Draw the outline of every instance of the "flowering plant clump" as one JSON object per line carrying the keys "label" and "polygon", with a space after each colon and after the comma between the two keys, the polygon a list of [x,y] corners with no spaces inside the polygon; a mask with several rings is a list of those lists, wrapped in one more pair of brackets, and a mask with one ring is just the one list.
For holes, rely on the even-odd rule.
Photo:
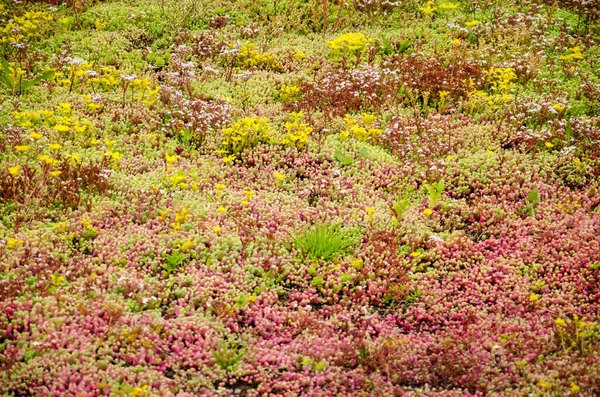
{"label": "flowering plant clump", "polygon": [[313,129],[306,123],[302,122],[305,115],[301,112],[297,113],[291,113],[290,115],[293,120],[289,122],[286,122],[284,126],[286,134],[284,136],[282,140],[282,144],[300,149],[305,148],[308,142],[311,133]]}
{"label": "flowering plant clump", "polygon": [[340,132],[340,137],[344,139],[351,137],[360,141],[366,142],[367,141],[376,141],[383,130],[380,128],[375,128],[378,124],[376,115],[365,113],[358,116],[345,115],[344,119],[347,127]]}
{"label": "flowering plant clump", "polygon": [[268,119],[261,117],[244,117],[229,127],[223,129],[224,139],[222,143],[222,148],[228,153],[239,153],[260,143],[265,143],[270,141],[271,137],[271,130]]}
{"label": "flowering plant clump", "polygon": [[42,11],[36,11],[32,10],[26,12],[21,15],[13,15],[9,22],[4,25],[0,30],[0,43],[20,43],[32,41],[40,38],[51,31],[53,18],[49,13]]}
{"label": "flowering plant clump", "polygon": [[333,55],[341,55],[345,57],[354,56],[356,59],[357,66],[360,62],[362,53],[363,53],[370,41],[363,33],[345,33],[332,40],[326,41]]}
{"label": "flowering plant clump", "polygon": [[597,396],[600,392],[600,81],[598,73],[600,19],[591,1],[491,2],[358,0],[294,2],[221,1],[216,8],[199,1],[117,2],[0,1],[0,396],[424,396]]}
{"label": "flowering plant clump", "polygon": [[246,69],[254,69],[252,68],[260,69],[279,70],[281,67],[276,56],[268,53],[262,53],[255,49],[254,43],[247,43],[242,45],[239,51],[238,57],[242,67]]}

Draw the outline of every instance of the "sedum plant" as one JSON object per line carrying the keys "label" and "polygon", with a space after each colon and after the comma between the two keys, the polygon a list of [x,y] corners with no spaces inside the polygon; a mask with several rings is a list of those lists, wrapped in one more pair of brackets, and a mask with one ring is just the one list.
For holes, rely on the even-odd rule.
{"label": "sedum plant", "polygon": [[234,154],[243,152],[245,150],[255,146],[260,143],[264,143],[269,141],[271,132],[271,129],[267,119],[262,117],[256,117],[245,117],[237,121],[230,127],[223,129],[224,137],[222,144],[223,148],[227,153]]}
{"label": "sedum plant", "polygon": [[319,225],[315,225],[305,230],[293,239],[294,245],[310,259],[321,259],[327,261],[347,252],[358,242],[358,237],[355,230],[342,228],[339,224],[334,224],[326,223]]}

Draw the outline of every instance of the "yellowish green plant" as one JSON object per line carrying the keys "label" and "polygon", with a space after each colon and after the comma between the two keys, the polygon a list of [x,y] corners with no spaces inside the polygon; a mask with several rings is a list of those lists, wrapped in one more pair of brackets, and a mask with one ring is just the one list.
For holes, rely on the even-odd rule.
{"label": "yellowish green plant", "polygon": [[300,150],[305,148],[308,142],[308,140],[313,129],[309,124],[303,122],[304,115],[301,111],[297,113],[291,113],[292,121],[290,122],[286,122],[284,126],[286,131],[286,134],[282,140],[282,144],[288,146],[295,147]]}
{"label": "yellowish green plant", "polygon": [[339,55],[348,56],[355,55],[359,62],[360,57],[370,40],[362,33],[345,33],[332,40],[326,42],[334,55]]}
{"label": "yellowish green plant", "polygon": [[262,53],[256,50],[254,43],[245,43],[240,49],[238,57],[242,67],[246,69],[254,69],[252,68],[267,70],[279,70],[281,67],[276,56],[271,54]]}
{"label": "yellowish green plant", "polygon": [[292,103],[296,102],[300,98],[302,94],[300,88],[295,85],[290,85],[282,84],[279,95],[281,102],[286,103]]}
{"label": "yellowish green plant", "polygon": [[379,137],[383,130],[376,127],[377,119],[375,115],[367,113],[363,113],[358,116],[345,115],[344,120],[346,123],[346,128],[340,132],[340,138],[345,139],[351,137],[360,141],[367,142],[376,140]]}
{"label": "yellowish green plant", "polygon": [[271,137],[271,129],[267,118],[260,117],[244,117],[236,122],[230,127],[223,129],[224,139],[222,143],[223,149],[225,152],[233,154],[240,153],[247,149],[255,146],[260,143],[264,143],[269,141]]}

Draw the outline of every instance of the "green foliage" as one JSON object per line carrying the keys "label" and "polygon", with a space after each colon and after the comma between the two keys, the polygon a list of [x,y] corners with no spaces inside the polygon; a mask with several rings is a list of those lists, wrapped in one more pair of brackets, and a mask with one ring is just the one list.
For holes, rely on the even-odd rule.
{"label": "green foliage", "polygon": [[522,214],[531,215],[533,215],[535,211],[535,207],[539,204],[540,201],[539,196],[538,189],[536,186],[535,188],[531,190],[527,197],[525,199],[525,206],[521,207],[519,210]]}
{"label": "green foliage", "polygon": [[322,277],[318,276],[317,276],[315,277],[314,277],[311,283],[312,286],[319,288],[322,286],[324,281]]}
{"label": "green foliage", "polygon": [[186,255],[177,250],[173,250],[171,254],[165,256],[166,263],[162,264],[163,269],[169,274],[173,273],[175,271],[179,268],[186,258]]}
{"label": "green foliage", "polygon": [[403,198],[398,200],[394,201],[393,206],[394,211],[397,218],[399,219],[410,204],[410,202],[408,198]]}
{"label": "green foliage", "polygon": [[340,150],[337,150],[334,156],[334,159],[343,166],[347,166],[352,164],[354,162],[354,158],[345,154]]}
{"label": "green foliage", "polygon": [[408,303],[414,303],[418,302],[422,294],[422,291],[417,289],[409,294],[405,297],[405,301]]}
{"label": "green foliage", "polygon": [[338,224],[323,224],[314,226],[305,230],[302,234],[294,238],[293,242],[296,247],[311,259],[322,259],[327,261],[347,252],[358,242],[358,232],[354,229],[344,229]]}
{"label": "green foliage", "polygon": [[216,364],[223,370],[227,372],[232,372],[239,366],[247,352],[247,348],[241,342],[231,342],[227,340],[223,340],[218,343],[212,354],[212,356]]}
{"label": "green foliage", "polygon": [[426,191],[429,198],[430,206],[434,206],[441,198],[445,187],[445,183],[442,179],[435,184],[424,184],[423,186]]}
{"label": "green foliage", "polygon": [[13,95],[20,95],[35,85],[45,80],[51,79],[55,75],[55,71],[45,71],[39,74],[31,80],[26,80],[22,77],[26,72],[19,68],[12,68],[6,60],[3,57],[0,62],[2,67],[0,71],[0,83],[10,90]]}

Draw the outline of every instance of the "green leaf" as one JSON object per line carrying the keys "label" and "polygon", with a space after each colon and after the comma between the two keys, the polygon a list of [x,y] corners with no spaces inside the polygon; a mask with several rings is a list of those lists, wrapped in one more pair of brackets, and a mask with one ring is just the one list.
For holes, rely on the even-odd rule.
{"label": "green leaf", "polygon": [[526,203],[532,206],[536,206],[538,205],[540,201],[539,200],[538,188],[536,186],[528,195],[526,199]]}
{"label": "green leaf", "polygon": [[339,151],[335,153],[334,159],[337,161],[343,166],[347,166],[353,163],[354,160],[353,157],[345,155],[343,152]]}
{"label": "green leaf", "polygon": [[441,197],[441,194],[443,191],[445,187],[445,183],[444,180],[440,180],[436,185],[437,191],[440,195]]}
{"label": "green leaf", "polygon": [[317,287],[321,287],[323,283],[323,278],[319,276],[317,276],[312,280],[311,285]]}
{"label": "green leaf", "polygon": [[383,35],[381,35],[382,42],[383,46],[383,50],[384,54],[388,55],[392,55],[394,53],[394,49],[387,38]]}
{"label": "green leaf", "polygon": [[44,80],[51,78],[55,75],[55,72],[51,71],[46,71],[32,80],[24,82],[22,85],[22,90],[26,90],[39,83]]}
{"label": "green leaf", "polygon": [[2,57],[1,62],[3,70],[4,73],[8,74],[10,69],[9,65],[6,59]]}
{"label": "green leaf", "polygon": [[8,74],[4,74],[0,75],[0,82],[9,89],[12,90],[13,86],[13,84],[12,80],[9,76]]}
{"label": "green leaf", "polygon": [[402,214],[408,207],[410,203],[408,199],[404,198],[393,203],[393,207],[397,217],[400,218]]}
{"label": "green leaf", "polygon": [[407,39],[403,41],[399,44],[398,51],[399,53],[403,53],[405,52],[410,48],[412,44],[411,44],[410,40]]}

